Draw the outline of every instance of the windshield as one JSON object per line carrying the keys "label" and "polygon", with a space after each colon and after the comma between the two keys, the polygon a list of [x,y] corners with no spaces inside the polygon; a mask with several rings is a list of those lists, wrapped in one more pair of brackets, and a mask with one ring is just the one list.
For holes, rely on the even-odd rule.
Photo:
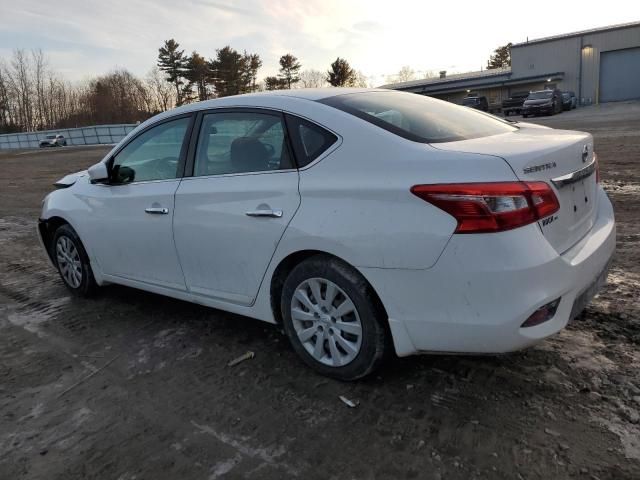
{"label": "windshield", "polygon": [[351,114],[409,140],[425,143],[449,142],[489,136],[516,131],[517,128],[504,121],[464,107],[440,100],[417,94],[391,91],[370,91],[334,96],[320,100],[320,102]]}
{"label": "windshield", "polygon": [[530,93],[528,99],[536,100],[537,99],[547,99],[552,98],[554,92],[550,91],[541,91],[539,92],[534,92]]}

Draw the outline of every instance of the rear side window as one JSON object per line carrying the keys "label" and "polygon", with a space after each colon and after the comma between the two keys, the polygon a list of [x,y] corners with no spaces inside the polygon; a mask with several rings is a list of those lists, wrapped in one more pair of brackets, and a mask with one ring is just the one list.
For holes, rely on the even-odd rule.
{"label": "rear side window", "polygon": [[285,128],[280,114],[260,113],[240,110],[236,112],[222,112],[205,114],[202,121],[195,158],[194,176],[204,176],[282,170],[292,168],[292,162],[286,145]]}
{"label": "rear side window", "polygon": [[351,114],[409,140],[425,143],[434,143],[456,141],[491,136],[518,130],[507,122],[489,115],[440,100],[417,94],[391,91],[371,91],[333,96],[318,101]]}
{"label": "rear side window", "polygon": [[286,121],[291,135],[291,140],[296,156],[298,167],[303,167],[311,163],[337,141],[337,137],[332,133],[317,125],[295,116],[287,115]]}

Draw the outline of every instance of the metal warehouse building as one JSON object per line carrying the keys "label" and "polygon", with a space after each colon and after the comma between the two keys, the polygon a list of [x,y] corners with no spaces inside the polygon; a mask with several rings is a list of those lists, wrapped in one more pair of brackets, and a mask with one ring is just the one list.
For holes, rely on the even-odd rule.
{"label": "metal warehouse building", "polygon": [[383,87],[433,96],[458,103],[469,94],[485,95],[491,105],[497,106],[512,93],[556,87],[565,91],[574,91],[582,105],[604,102],[640,99],[640,22],[634,22],[532,40],[512,45],[511,53],[512,66],[508,68],[466,73],[447,76],[445,71],[440,73],[440,77],[386,85]]}

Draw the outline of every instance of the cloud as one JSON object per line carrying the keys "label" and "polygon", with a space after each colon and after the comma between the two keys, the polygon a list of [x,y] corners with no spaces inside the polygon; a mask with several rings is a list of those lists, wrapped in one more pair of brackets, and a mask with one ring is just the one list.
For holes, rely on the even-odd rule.
{"label": "cloud", "polygon": [[361,21],[353,24],[353,29],[358,31],[370,33],[376,33],[384,30],[384,26],[380,23],[375,21]]}
{"label": "cloud", "polygon": [[[625,0],[609,0],[609,8],[600,13],[596,25],[578,0],[565,0],[565,9],[576,13],[569,18],[546,18],[542,22],[528,5],[511,5],[507,9],[497,1],[488,0],[484,10],[492,11],[491,24],[503,26],[499,29],[486,28],[486,23],[458,13],[475,8],[474,2],[462,0],[454,12],[449,4],[403,0],[398,0],[390,7],[388,0],[242,0],[111,0],[107,1],[59,0],[53,7],[39,0],[0,0],[0,52],[20,48],[41,48],[50,56],[52,66],[74,78],[104,73],[117,65],[141,76],[155,64],[159,46],[167,39],[175,38],[187,52],[197,51],[208,59],[225,45],[260,54],[264,63],[259,76],[271,75],[277,71],[279,56],[291,52],[299,58],[304,68],[312,68],[324,71],[337,56],[345,58],[355,67],[368,75],[381,76],[393,74],[406,64],[417,70],[438,70],[455,63],[459,70],[480,68],[494,48],[510,41],[515,42],[529,38],[625,21],[629,14]],[[527,32],[514,20],[520,13],[528,15]]]}
{"label": "cloud", "polygon": [[224,12],[249,16],[255,16],[255,12],[244,8],[237,7],[232,5],[224,4],[223,3],[210,0],[194,0],[194,4],[205,6],[220,10]]}

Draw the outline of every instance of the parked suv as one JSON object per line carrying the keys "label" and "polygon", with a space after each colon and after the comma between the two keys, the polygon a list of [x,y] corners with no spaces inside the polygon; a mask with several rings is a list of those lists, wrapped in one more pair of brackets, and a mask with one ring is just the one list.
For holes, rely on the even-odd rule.
{"label": "parked suv", "polygon": [[525,118],[531,115],[535,115],[542,114],[551,115],[562,112],[562,92],[557,89],[549,89],[545,90],[531,92],[523,104],[522,115]]}
{"label": "parked suv", "polygon": [[574,92],[568,91],[562,93],[563,105],[563,110],[568,110],[575,109],[577,105],[577,99]]}
{"label": "parked suv", "polygon": [[530,92],[516,92],[507,99],[502,102],[502,111],[505,116],[509,116],[511,113],[520,114],[524,103],[528,96]]}
{"label": "parked suv", "polygon": [[462,105],[476,109],[486,112],[488,111],[489,107],[487,99],[485,96],[471,96],[463,98]]}
{"label": "parked suv", "polygon": [[40,148],[48,147],[67,146],[66,140],[63,135],[59,134],[50,134],[45,136],[45,138],[41,140],[39,144]]}

